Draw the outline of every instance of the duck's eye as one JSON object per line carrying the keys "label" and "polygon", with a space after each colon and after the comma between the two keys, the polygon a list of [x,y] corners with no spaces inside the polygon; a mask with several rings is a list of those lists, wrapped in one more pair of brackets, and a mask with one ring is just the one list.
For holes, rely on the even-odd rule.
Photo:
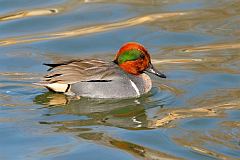
{"label": "duck's eye", "polygon": [[140,54],[140,58],[144,59],[145,57],[145,55],[144,54]]}

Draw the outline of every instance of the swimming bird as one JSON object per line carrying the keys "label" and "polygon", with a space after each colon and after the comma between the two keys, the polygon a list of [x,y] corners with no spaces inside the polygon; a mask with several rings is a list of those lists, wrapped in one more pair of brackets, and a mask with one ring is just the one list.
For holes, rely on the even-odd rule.
{"label": "swimming bird", "polygon": [[142,45],[136,42],[128,42],[121,47],[115,56],[114,61],[106,61],[98,59],[77,59],[65,61],[58,63],[46,63],[43,65],[49,66],[48,74],[44,76],[43,80],[35,84],[43,86],[47,88],[52,91],[57,92],[65,93],[67,95],[83,97],[98,98],[128,98],[139,97],[144,94],[150,91],[152,87],[152,82],[148,74],[149,73],[157,76],[163,78],[167,78],[164,74],[160,72],[152,65],[150,56],[146,48]]}

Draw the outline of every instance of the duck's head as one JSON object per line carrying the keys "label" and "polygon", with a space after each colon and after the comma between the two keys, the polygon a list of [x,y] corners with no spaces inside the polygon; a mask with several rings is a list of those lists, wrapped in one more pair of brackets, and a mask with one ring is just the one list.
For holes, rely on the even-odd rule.
{"label": "duck's head", "polygon": [[118,64],[120,68],[121,68],[128,73],[135,75],[137,75],[147,72],[151,73],[157,76],[162,78],[166,78],[166,76],[162,73],[155,69],[151,63],[150,55],[149,54],[146,48],[142,45],[138,43],[134,42],[128,42],[122,46],[116,55],[114,61],[114,63]]}

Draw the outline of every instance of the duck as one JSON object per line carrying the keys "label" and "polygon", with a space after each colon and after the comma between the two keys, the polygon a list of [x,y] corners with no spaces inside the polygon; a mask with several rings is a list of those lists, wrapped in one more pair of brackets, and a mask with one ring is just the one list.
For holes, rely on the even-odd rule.
{"label": "duck", "polygon": [[42,64],[49,67],[48,72],[43,78],[40,82],[35,83],[35,84],[46,87],[48,90],[65,94],[71,96],[94,98],[117,99],[132,98],[139,97],[147,93],[151,90],[152,86],[152,81],[149,75],[150,74],[154,75],[161,78],[166,78],[166,75],[162,73],[155,68],[151,62],[150,54],[147,50],[142,44],[135,42],[129,42],[124,44],[117,52],[113,61],[107,61],[99,59],[74,59],[60,62],[56,63],[46,63]]}

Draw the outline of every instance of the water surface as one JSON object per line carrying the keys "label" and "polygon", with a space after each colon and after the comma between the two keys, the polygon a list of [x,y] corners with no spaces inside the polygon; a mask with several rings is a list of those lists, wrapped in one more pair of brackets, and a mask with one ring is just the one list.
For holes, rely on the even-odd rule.
{"label": "water surface", "polygon": [[[192,1],[184,0],[160,1],[133,1],[75,0],[44,0],[40,1],[22,0],[0,0],[0,136],[0,159],[104,159],[169,159],[173,160],[192,159],[240,159],[240,33],[240,2],[236,0],[211,0]],[[151,54],[156,67],[167,75],[167,79],[153,78],[154,86],[150,93],[140,98],[124,100],[95,100],[86,98],[76,99],[49,92],[45,89],[34,85],[46,72],[46,67],[42,66],[42,62],[52,62],[65,59],[93,57],[111,60],[121,45],[128,41],[136,41],[145,45]]]}

